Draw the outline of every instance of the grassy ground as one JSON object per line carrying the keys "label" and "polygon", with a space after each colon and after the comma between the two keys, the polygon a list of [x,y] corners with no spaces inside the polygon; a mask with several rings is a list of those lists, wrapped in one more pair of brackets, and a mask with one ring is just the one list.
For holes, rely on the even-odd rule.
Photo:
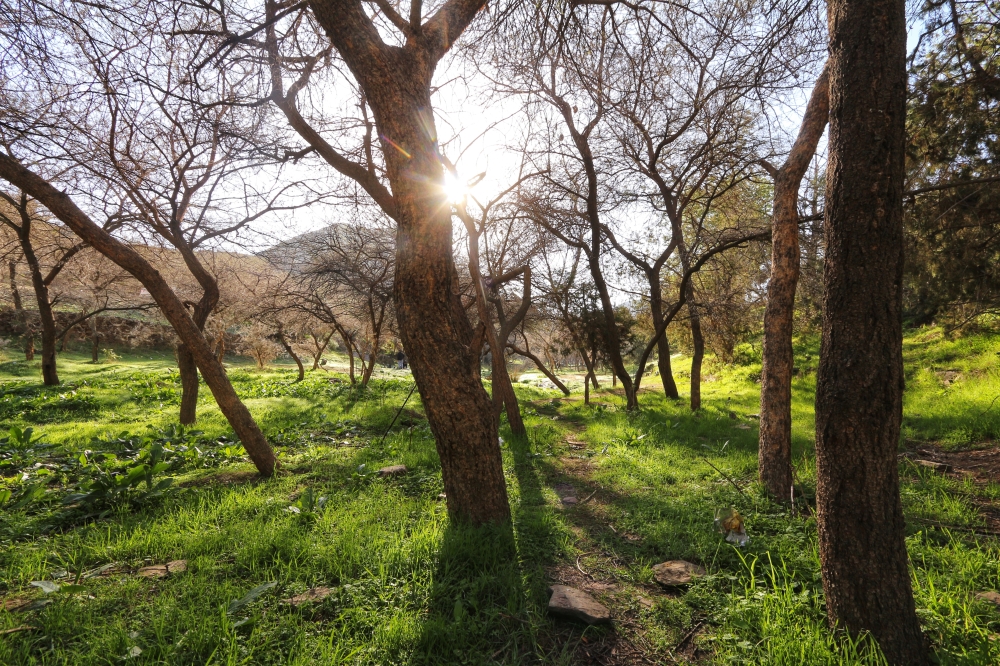
{"label": "grassy ground", "polygon": [[[521,442],[504,431],[503,455],[514,521],[512,528],[470,529],[449,525],[443,505],[439,463],[415,394],[389,436],[380,438],[412,386],[406,373],[387,372],[362,393],[336,373],[312,372],[298,385],[288,365],[260,372],[245,364],[229,368],[235,384],[279,452],[284,471],[266,482],[256,477],[205,390],[196,431],[175,428],[179,383],[171,355],[147,353],[96,366],[73,354],[61,357],[62,387],[41,388],[36,367],[13,361],[0,365],[0,427],[34,428],[1,444],[0,512],[0,602],[0,633],[0,656],[2,664],[635,664],[648,663],[880,664],[878,655],[830,633],[825,624],[814,521],[807,507],[815,488],[812,455],[812,408],[817,348],[805,342],[798,352],[794,402],[798,511],[791,512],[764,499],[756,482],[756,423],[759,365],[708,366],[703,410],[695,414],[662,396],[657,378],[647,378],[639,415],[624,414],[621,397],[606,384],[588,408],[577,391],[570,397],[523,382],[517,386],[530,436]],[[929,471],[902,457],[900,469],[914,588],[921,619],[942,664],[1000,663],[1000,609],[973,594],[1000,587],[1000,547],[989,512],[1000,497],[1000,484]],[[981,336],[949,341],[930,328],[906,336],[907,388],[902,448],[947,451],[993,447],[1000,434],[1000,338]],[[613,611],[615,628],[586,628],[546,616],[546,587],[555,581],[586,588]],[[686,590],[667,592],[653,582],[651,565],[675,557],[703,564],[709,573]],[[751,543],[740,549],[725,542],[712,524],[717,511],[733,507],[744,515]],[[135,575],[141,566],[185,559],[187,570],[156,579]],[[333,590],[323,601],[296,606],[282,601],[318,585]],[[410,469],[404,477],[380,479],[373,470],[400,462]],[[127,474],[144,464],[152,476],[127,486]],[[678,383],[684,385],[685,358],[675,358]],[[31,582],[52,581],[60,590],[47,593]],[[570,506],[559,501],[571,489],[581,502]]]}

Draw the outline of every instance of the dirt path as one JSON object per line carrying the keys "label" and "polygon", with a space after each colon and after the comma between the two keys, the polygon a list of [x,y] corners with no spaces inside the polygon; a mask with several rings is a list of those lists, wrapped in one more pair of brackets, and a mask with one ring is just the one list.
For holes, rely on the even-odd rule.
{"label": "dirt path", "polygon": [[[694,647],[692,639],[699,630],[698,626],[677,637],[668,648],[656,644],[647,636],[657,602],[662,599],[677,596],[664,590],[654,582],[643,584],[636,583],[630,561],[618,552],[620,546],[639,542],[642,538],[614,526],[605,491],[593,479],[601,451],[581,440],[585,427],[576,425],[554,449],[555,458],[545,482],[559,498],[557,506],[576,538],[577,554],[549,569],[548,574],[551,583],[567,585],[586,591],[611,611],[614,629],[601,632],[588,631],[574,651],[574,663],[622,666],[697,662],[704,655]],[[566,625],[562,627],[566,640],[573,640],[579,636],[580,626]]]}

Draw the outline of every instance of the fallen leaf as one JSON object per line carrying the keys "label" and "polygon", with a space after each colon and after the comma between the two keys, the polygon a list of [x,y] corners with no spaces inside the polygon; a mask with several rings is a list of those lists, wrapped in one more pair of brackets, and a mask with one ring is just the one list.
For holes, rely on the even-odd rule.
{"label": "fallen leaf", "polygon": [[334,591],[331,588],[320,586],[311,589],[287,599],[283,599],[282,601],[296,607],[303,604],[322,601]]}
{"label": "fallen leaf", "polygon": [[154,578],[156,579],[163,578],[170,574],[179,573],[186,570],[186,560],[175,560],[161,565],[154,565],[142,567],[137,571],[137,575],[148,578]]}

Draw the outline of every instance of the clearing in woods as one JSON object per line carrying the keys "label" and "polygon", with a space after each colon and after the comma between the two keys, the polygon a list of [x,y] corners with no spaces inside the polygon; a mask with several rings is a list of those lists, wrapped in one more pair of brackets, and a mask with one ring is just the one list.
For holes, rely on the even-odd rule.
{"label": "clearing in woods", "polygon": [[[195,429],[175,426],[180,382],[171,356],[147,353],[96,366],[73,354],[61,357],[63,386],[42,387],[35,365],[11,361],[0,366],[0,424],[5,432],[0,484],[0,663],[337,664],[645,664],[656,663],[880,664],[879,656],[826,630],[813,507],[812,406],[818,348],[808,341],[798,347],[793,410],[798,498],[792,511],[766,500],[756,482],[758,363],[730,366],[708,364],[703,409],[695,414],[653,389],[643,392],[641,413],[625,414],[622,397],[605,381],[589,407],[583,404],[579,379],[571,396],[524,382],[517,386],[530,436],[522,441],[501,430],[514,527],[472,530],[448,525],[435,447],[415,394],[384,442],[382,436],[412,386],[408,372],[384,372],[363,392],[336,372],[310,371],[300,384],[286,365],[263,371],[231,365],[233,382],[279,453],[283,471],[270,481],[258,478],[205,390]],[[920,329],[905,338],[907,388],[900,467],[911,569],[920,618],[942,664],[1000,663],[1000,607],[988,593],[1000,589],[1000,357],[1000,337],[979,335],[949,341],[936,329]],[[552,583],[583,589],[611,611],[612,625],[594,627],[551,617],[545,609]],[[666,560],[687,560],[708,572],[685,587],[665,588],[654,581],[653,566]],[[715,517],[732,508],[743,516],[749,543],[737,548],[716,531]],[[379,476],[380,467],[406,465],[406,474]],[[676,358],[678,385],[685,385],[684,358]]]}

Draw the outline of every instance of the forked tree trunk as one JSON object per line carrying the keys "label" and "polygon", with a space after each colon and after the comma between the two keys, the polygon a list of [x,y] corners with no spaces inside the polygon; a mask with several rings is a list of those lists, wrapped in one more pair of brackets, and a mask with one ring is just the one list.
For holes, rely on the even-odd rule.
{"label": "forked tree trunk", "polygon": [[[437,444],[450,519],[475,524],[511,520],[496,424],[486,391],[472,374],[476,356],[472,349],[473,331],[461,302],[457,271],[454,265],[451,210],[443,191],[443,170],[435,132],[431,88],[435,67],[486,1],[446,2],[424,22],[421,3],[412,3],[411,35],[402,46],[387,46],[360,3],[332,0],[314,0],[309,6],[362,89],[373,112],[392,195],[379,183],[373,183],[362,167],[323,147],[330,162],[359,181],[396,222],[396,259],[393,293],[400,333]],[[283,110],[299,132],[315,146],[326,145],[292,108],[286,105]]]}
{"label": "forked tree trunk", "polygon": [[792,342],[795,294],[799,275],[798,196],[801,183],[827,123],[829,114],[829,81],[825,67],[816,83],[804,116],[798,136],[784,165],[774,173],[774,200],[772,216],[772,257],[764,320],[763,363],[761,379],[759,454],[759,479],[769,495],[783,502],[791,501],[793,477],[791,449],[791,384],[794,364]]}
{"label": "forked tree trunk", "polygon": [[820,555],[829,623],[857,635],[869,631],[891,664],[926,664],[929,658],[915,611],[904,534],[904,518],[900,502],[897,454],[900,434],[903,384],[902,340],[903,208],[906,96],[906,20],[904,0],[829,0],[830,56],[830,130],[825,229],[826,246],[821,357],[817,377],[816,406],[817,501]]}
{"label": "forked tree trunk", "polygon": [[213,354],[213,350],[183,305],[160,274],[137,252],[112,237],[75,205],[69,197],[7,155],[0,153],[0,177],[29,193],[88,244],[134,276],[150,293],[184,344],[188,346],[218,404],[260,473],[266,475],[272,474],[276,463],[273,451],[244,404],[240,401],[222,367]]}

